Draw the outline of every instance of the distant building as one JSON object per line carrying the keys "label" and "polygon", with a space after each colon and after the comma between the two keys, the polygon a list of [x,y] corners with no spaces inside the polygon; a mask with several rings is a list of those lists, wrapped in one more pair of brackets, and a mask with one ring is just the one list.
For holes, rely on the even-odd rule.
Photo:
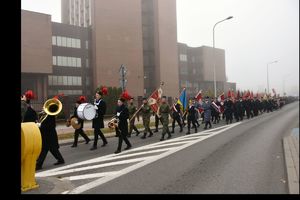
{"label": "distant building", "polygon": [[[190,47],[182,43],[178,43],[179,77],[179,86],[181,91],[184,88],[186,88],[188,96],[192,96],[196,95],[201,88],[203,93],[210,93],[214,94],[214,89],[213,58],[213,48],[208,46],[194,47]],[[221,92],[225,92],[229,89],[236,91],[236,83],[229,83],[226,81],[225,58],[225,51],[222,49],[215,48],[216,72],[216,78],[217,94],[221,94]]]}

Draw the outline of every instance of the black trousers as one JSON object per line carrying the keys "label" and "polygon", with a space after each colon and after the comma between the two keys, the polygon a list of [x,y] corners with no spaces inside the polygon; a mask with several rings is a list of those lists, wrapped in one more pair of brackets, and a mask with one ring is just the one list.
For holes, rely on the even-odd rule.
{"label": "black trousers", "polygon": [[205,121],[205,127],[204,127],[206,130],[207,126],[208,124],[210,129],[211,127],[211,122],[209,121]]}
{"label": "black trousers", "polygon": [[74,133],[74,141],[73,145],[76,146],[77,146],[78,140],[79,135],[80,135],[84,138],[86,142],[90,141],[90,140],[86,134],[84,132],[82,128],[78,129],[76,129]]}
{"label": "black trousers", "polygon": [[187,122],[188,128],[188,132],[190,132],[190,127],[192,122],[194,129],[195,127],[195,131],[197,131],[196,121],[195,123],[195,121],[197,120],[188,118]]}
{"label": "black trousers", "polygon": [[127,136],[127,131],[120,131],[117,127],[116,131],[119,139],[118,144],[117,150],[121,151],[123,141],[124,139],[124,143],[125,142],[127,146],[131,146],[131,144],[128,139]]}
{"label": "black trousers", "polygon": [[182,126],[180,116],[179,115],[175,117],[173,117],[172,126],[172,132],[174,132],[175,124],[175,120],[177,122],[180,127],[181,130],[182,128]]}
{"label": "black trousers", "polygon": [[104,135],[101,130],[102,129],[94,129],[94,142],[93,146],[97,146],[98,138],[98,134],[100,136],[104,144],[108,143],[107,142],[107,141]]}
{"label": "black trousers", "polygon": [[48,151],[52,152],[51,153],[55,158],[58,161],[64,162],[64,160],[58,148],[54,148],[50,147],[51,148],[46,147],[48,148],[42,148],[41,152],[38,159],[37,160],[37,166],[42,167],[44,161],[47,155]]}

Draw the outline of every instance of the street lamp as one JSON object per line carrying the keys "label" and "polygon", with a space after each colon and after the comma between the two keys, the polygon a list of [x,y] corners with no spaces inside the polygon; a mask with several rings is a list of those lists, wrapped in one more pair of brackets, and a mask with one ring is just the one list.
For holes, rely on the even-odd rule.
{"label": "street lamp", "polygon": [[277,61],[274,61],[267,63],[267,83],[268,95],[269,93],[269,73],[268,70],[269,72],[268,68],[270,64],[276,63],[279,61],[275,60]]}
{"label": "street lamp", "polygon": [[216,71],[215,67],[216,63],[215,58],[215,29],[216,25],[222,22],[233,18],[233,16],[231,16],[227,17],[227,18],[220,21],[215,24],[213,28],[213,59],[214,65],[213,63],[214,77],[214,94],[215,98],[217,97],[216,86]]}

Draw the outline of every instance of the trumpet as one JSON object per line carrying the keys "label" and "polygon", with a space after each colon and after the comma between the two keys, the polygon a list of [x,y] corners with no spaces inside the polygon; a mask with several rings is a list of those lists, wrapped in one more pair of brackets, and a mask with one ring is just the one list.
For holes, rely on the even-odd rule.
{"label": "trumpet", "polygon": [[119,119],[117,117],[113,117],[108,123],[108,127],[111,129],[118,128]]}
{"label": "trumpet", "polygon": [[59,114],[61,112],[62,108],[62,103],[57,99],[49,99],[44,103],[43,107],[43,111],[38,114],[42,114],[41,115],[39,119],[39,123],[41,124],[47,117],[49,115],[53,116]]}

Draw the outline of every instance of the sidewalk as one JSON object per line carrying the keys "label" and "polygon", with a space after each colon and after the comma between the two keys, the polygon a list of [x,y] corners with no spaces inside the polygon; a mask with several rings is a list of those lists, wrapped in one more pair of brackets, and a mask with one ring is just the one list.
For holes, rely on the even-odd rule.
{"label": "sidewalk", "polygon": [[284,138],[283,139],[283,143],[285,162],[287,172],[288,186],[288,190],[290,194],[299,194],[299,129],[298,127],[298,131],[296,128],[297,133],[295,135],[295,129],[294,129],[291,135]]}

